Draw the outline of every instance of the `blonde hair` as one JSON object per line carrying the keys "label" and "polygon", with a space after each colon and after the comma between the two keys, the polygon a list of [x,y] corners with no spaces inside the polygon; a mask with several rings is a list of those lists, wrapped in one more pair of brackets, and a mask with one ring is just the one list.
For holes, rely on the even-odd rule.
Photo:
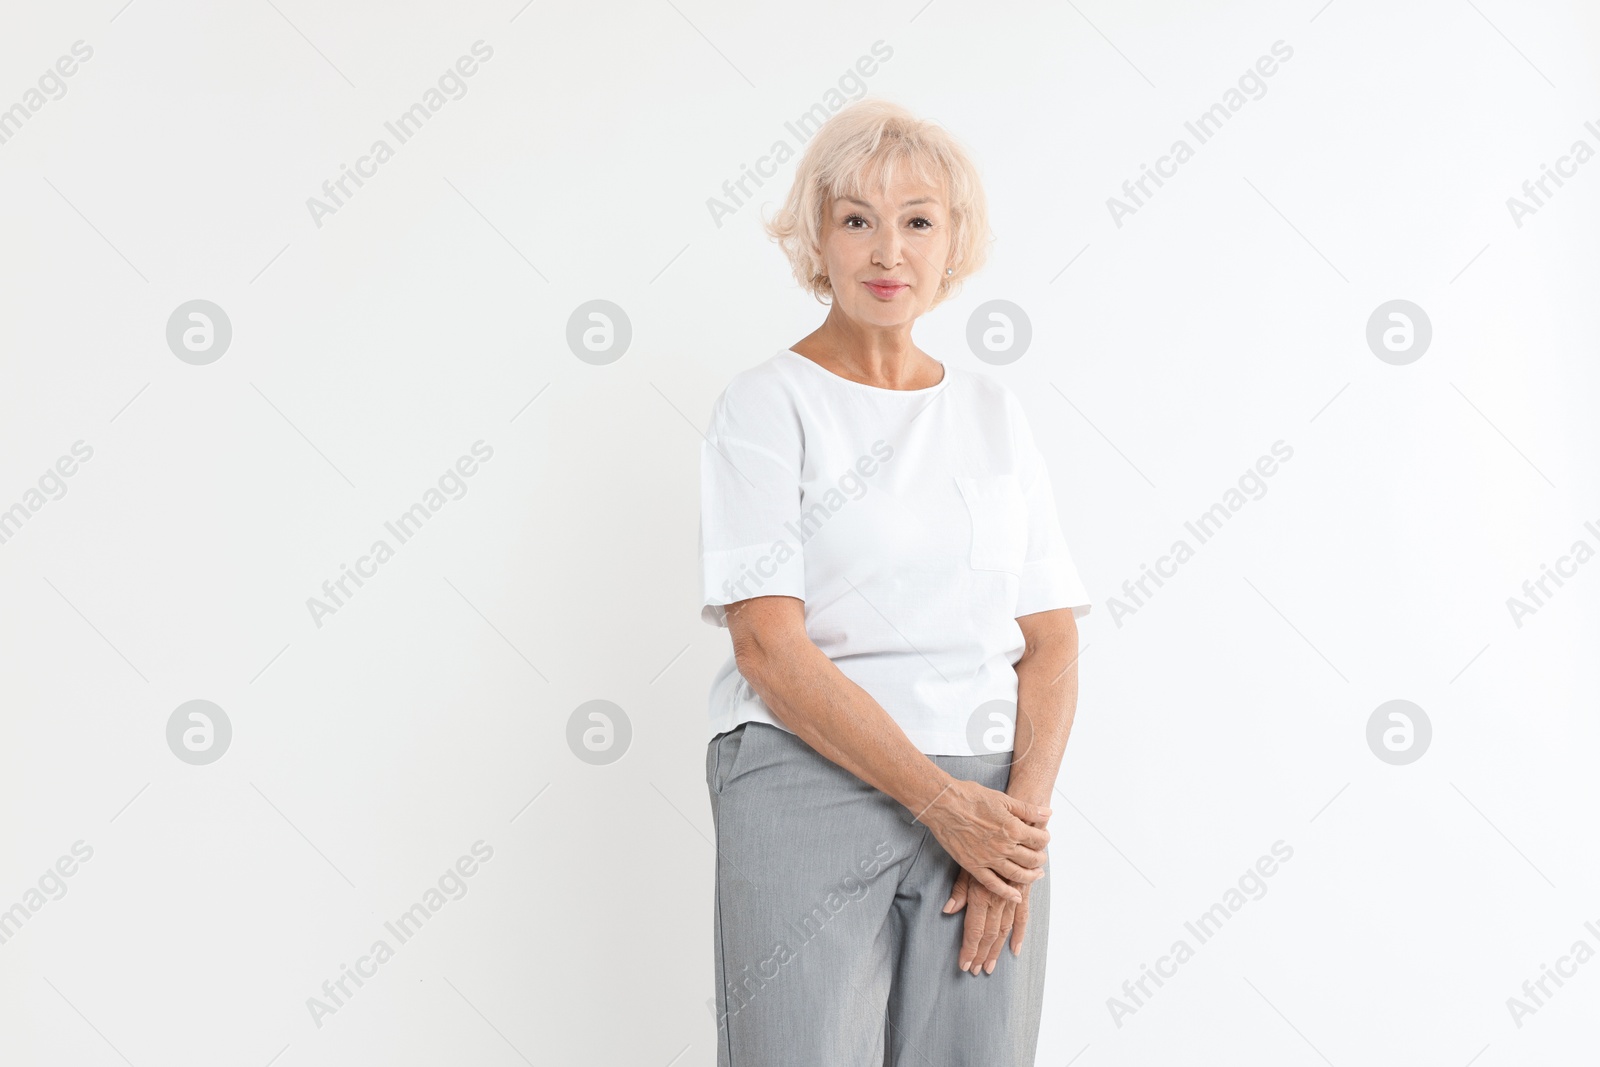
{"label": "blonde hair", "polygon": [[978,271],[987,259],[989,235],[987,206],[978,171],[960,143],[935,122],[918,119],[903,107],[881,99],[863,99],[843,109],[822,124],[799,161],[793,183],[784,204],[763,226],[785,253],[801,286],[825,304],[832,293],[820,252],[823,215],[828,199],[859,195],[871,184],[883,189],[904,172],[925,183],[945,188],[951,223],[951,276],[943,274],[931,308],[957,292],[963,280]]}

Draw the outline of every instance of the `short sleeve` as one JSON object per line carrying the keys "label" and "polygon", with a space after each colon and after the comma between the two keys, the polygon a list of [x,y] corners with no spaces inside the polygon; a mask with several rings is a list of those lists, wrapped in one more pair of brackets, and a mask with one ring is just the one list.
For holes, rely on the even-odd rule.
{"label": "short sleeve", "polygon": [[767,382],[762,389],[750,386],[763,384],[737,380],[718,398],[701,451],[700,557],[703,601],[701,619],[712,626],[727,627],[725,605],[756,596],[781,595],[805,599],[804,552],[795,531],[799,530],[803,438],[797,414],[786,393]]}
{"label": "short sleeve", "polygon": [[1090,613],[1091,602],[1062,534],[1047,465],[1036,444],[1021,402],[1007,390],[1007,397],[1015,430],[1019,479],[1026,502],[1028,515],[1028,541],[1016,610],[1017,617],[1048,610],[1070,607],[1076,620]]}

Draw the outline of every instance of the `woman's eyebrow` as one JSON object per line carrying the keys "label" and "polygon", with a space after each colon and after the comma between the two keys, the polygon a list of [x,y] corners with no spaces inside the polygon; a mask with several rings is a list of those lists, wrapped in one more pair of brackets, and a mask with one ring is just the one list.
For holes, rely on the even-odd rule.
{"label": "woman's eyebrow", "polygon": [[[924,197],[919,197],[904,202],[901,206],[902,208],[916,205],[936,203],[934,198]],[[851,203],[872,210],[873,205],[852,197],[839,197],[838,199],[842,201]]]}

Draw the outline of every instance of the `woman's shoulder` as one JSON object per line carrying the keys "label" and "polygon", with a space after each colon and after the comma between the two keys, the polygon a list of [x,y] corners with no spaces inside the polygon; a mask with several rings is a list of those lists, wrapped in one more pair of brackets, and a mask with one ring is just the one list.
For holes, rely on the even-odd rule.
{"label": "woman's shoulder", "polygon": [[796,379],[792,368],[781,352],[732,375],[715,401],[712,418],[713,425],[728,428],[760,426],[780,421],[780,416],[796,411]]}
{"label": "woman's shoulder", "polygon": [[793,353],[778,352],[764,360],[735,373],[727,382],[719,399],[719,406],[776,405],[785,406],[795,387],[793,370],[785,356],[794,357]]}
{"label": "woman's shoulder", "polygon": [[1009,412],[1020,405],[1019,397],[1003,382],[985,371],[955,366],[946,361],[946,373],[951,376],[950,384],[967,397],[970,402],[984,409]]}

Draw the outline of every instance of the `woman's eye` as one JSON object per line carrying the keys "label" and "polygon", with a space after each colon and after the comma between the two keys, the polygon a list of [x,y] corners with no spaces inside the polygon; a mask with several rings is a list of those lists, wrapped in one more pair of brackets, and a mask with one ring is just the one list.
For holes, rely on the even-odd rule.
{"label": "woman's eye", "polygon": [[922,217],[918,217],[911,220],[910,223],[914,228],[925,229],[932,227],[932,221]]}
{"label": "woman's eye", "polygon": [[848,216],[843,220],[843,224],[848,228],[855,228],[853,224],[858,223],[862,225],[866,225],[866,220],[861,216],[852,214]]}

